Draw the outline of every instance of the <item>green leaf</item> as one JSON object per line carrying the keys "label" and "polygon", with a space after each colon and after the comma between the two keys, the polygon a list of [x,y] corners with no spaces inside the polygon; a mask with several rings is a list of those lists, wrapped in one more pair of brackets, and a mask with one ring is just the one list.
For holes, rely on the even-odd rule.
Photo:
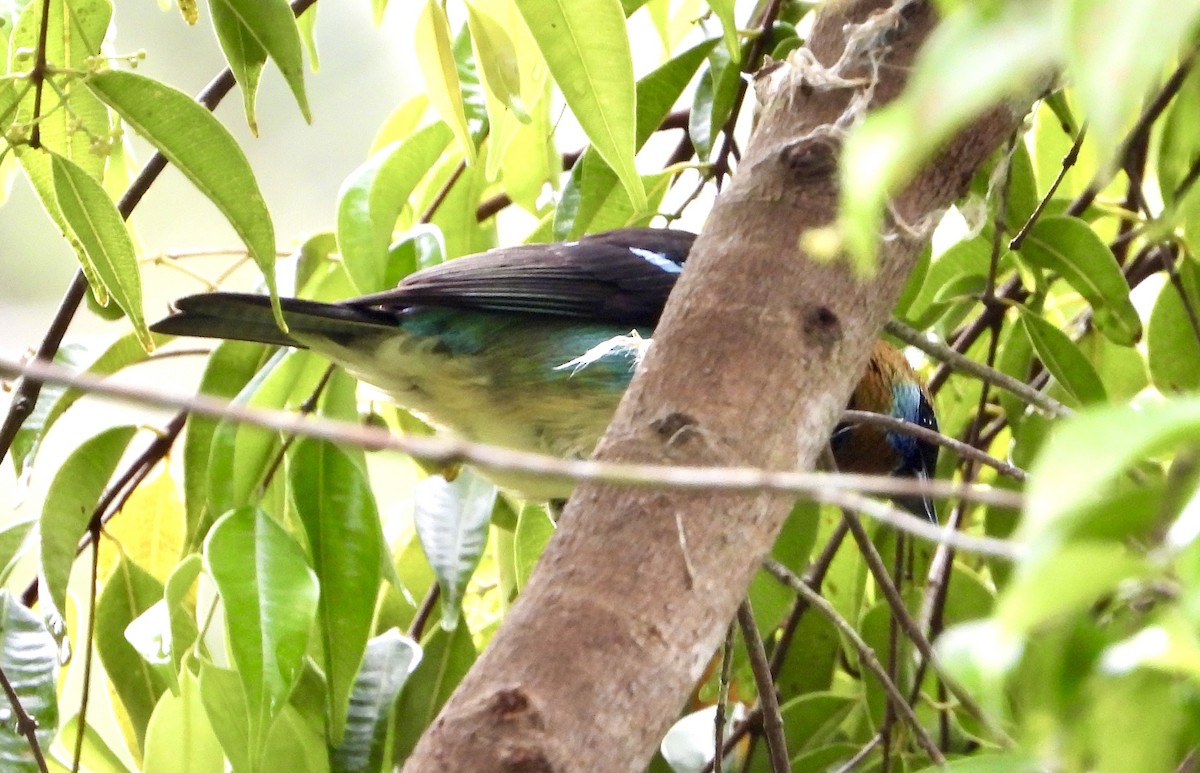
{"label": "green leaf", "polygon": [[1128,284],[1111,250],[1095,231],[1081,220],[1066,215],[1041,217],[1032,228],[1022,246],[1021,255],[1034,266],[1057,273],[1089,302],[1092,307],[1097,328],[1114,343],[1131,347],[1141,338],[1142,326],[1136,310],[1130,300]]}
{"label": "green leaf", "polygon": [[422,129],[404,140],[393,142],[376,153],[348,177],[339,193],[337,223],[337,239],[346,266],[360,293],[368,293],[387,289],[386,280],[388,251],[398,217],[408,203],[413,191],[444,151],[451,138],[451,133],[446,124],[439,122]]}
{"label": "green leaf", "polygon": [[709,5],[713,12],[721,22],[723,35],[729,59],[735,64],[740,63],[741,54],[735,17],[735,5],[734,0],[710,0]]}
{"label": "green leaf", "polygon": [[522,123],[530,123],[531,117],[521,97],[521,77],[517,51],[512,39],[505,29],[480,0],[468,0],[466,4],[468,15],[468,24],[473,44],[477,53],[476,57],[483,81],[493,96],[514,113]]}
{"label": "green leaf", "polygon": [[1107,394],[1094,367],[1065,333],[1033,312],[1021,308],[1020,322],[1036,353],[1048,370],[1077,404],[1089,404],[1107,401]]}
{"label": "green leaf", "polygon": [[1029,89],[1055,62],[1053,3],[1010,3],[992,10],[968,3],[940,23],[922,47],[902,98],[869,115],[846,140],[840,171],[843,196],[840,223],[853,266],[863,274],[874,271],[876,242],[881,231],[885,201],[907,183],[953,133],[1003,98]]}
{"label": "green leaf", "polygon": [[1064,36],[1065,59],[1074,92],[1087,116],[1090,139],[1097,144],[1100,157],[1107,163],[1117,163],[1114,154],[1127,127],[1135,120],[1144,97],[1183,44],[1190,39],[1200,12],[1200,3],[1195,0],[1144,0],[1132,3],[1121,0],[1069,0],[1055,6],[1063,15],[1062,23],[1055,26]]}
{"label": "green leaf", "polygon": [[700,159],[707,161],[710,157],[717,137],[723,129],[732,109],[741,75],[739,67],[724,49],[715,49],[709,57],[710,66],[704,73],[697,86],[689,119],[688,131]]}
{"label": "green leaf", "polygon": [[422,644],[423,655],[419,664],[404,686],[395,715],[395,736],[394,759],[403,759],[411,752],[420,736],[429,725],[475,661],[476,650],[466,621],[460,618],[456,627],[448,631],[439,626],[433,629]]}
{"label": "green leaf", "polygon": [[555,530],[555,525],[544,506],[526,504],[519,513],[514,538],[514,544],[516,583],[518,589],[523,588],[533,570],[534,566],[544,550]]}
{"label": "green leaf", "polygon": [[279,307],[274,268],[276,246],[273,225],[264,200],[245,155],[232,137],[214,116],[183,93],[151,79],[128,72],[111,71],[91,77],[86,83],[93,91],[186,176],[224,215],[244,242],[262,272],[271,296],[277,322],[286,330]]}
{"label": "green leaf", "polygon": [[34,530],[38,520],[31,518],[25,518],[0,529],[0,584],[6,583],[17,563],[25,554],[29,536]]}
{"label": "green leaf", "polygon": [[105,584],[96,605],[96,651],[107,672],[121,675],[110,683],[126,712],[140,745],[144,746],[147,727],[157,703],[168,688],[168,682],[162,673],[145,660],[125,637],[126,627],[163,598],[163,586],[144,569],[123,557]]}
{"label": "green leaf", "polygon": [[1056,617],[1086,610],[1101,597],[1111,592],[1122,582],[1149,574],[1149,566],[1144,558],[1134,555],[1122,544],[1111,542],[1073,542],[1061,547],[1044,550],[1035,559],[1022,564],[997,603],[996,619],[1009,630],[1021,635],[1030,634],[1040,625]]}
{"label": "green leaf", "polygon": [[290,473],[294,503],[306,531],[321,592],[318,612],[324,643],[324,671],[327,685],[329,737],[332,746],[341,745],[352,692],[370,633],[381,577],[381,563],[384,550],[379,518],[371,489],[363,471],[338,447],[326,441],[305,438],[295,446]]}
{"label": "green leaf", "polygon": [[279,68],[295,98],[303,116],[308,123],[312,120],[304,85],[304,73],[303,48],[295,18],[286,0],[210,0],[210,6],[224,4],[229,15],[236,18],[241,27],[249,33]]}
{"label": "green leaf", "polygon": [[306,10],[296,18],[296,23],[300,33],[302,41],[307,52],[311,71],[315,73],[319,71],[319,58],[315,35],[315,26],[318,6],[314,3]]}
{"label": "green leaf", "polygon": [[1147,344],[1150,375],[1156,387],[1165,394],[1200,390],[1200,368],[1196,367],[1200,359],[1200,307],[1200,271],[1192,259],[1183,259],[1178,264],[1178,283],[1169,281],[1162,287],[1149,318]]}
{"label": "green leaf", "polygon": [[148,352],[154,345],[145,322],[142,306],[141,281],[134,246],[121,215],[100,184],[82,168],[62,156],[51,155],[51,164],[56,200],[63,217],[91,265],[91,272],[102,282],[107,293],[129,318],[142,345]]}
{"label": "green leaf", "polygon": [[414,494],[414,524],[424,552],[437,577],[441,589],[442,627],[452,631],[457,624],[463,592],[481,558],[486,545],[490,518],[497,496],[496,487],[468,468],[462,468],[452,482],[439,475],[433,475],[419,483]]}
{"label": "green leaf", "polygon": [[787,702],[780,707],[785,729],[786,745],[790,754],[794,755],[811,748],[816,748],[829,741],[841,723],[858,702],[853,698],[828,692],[814,692]]}
{"label": "green leaf", "polygon": [[244,109],[248,125],[252,133],[257,136],[258,130],[255,112],[255,102],[262,72],[268,57],[267,52],[235,12],[228,0],[210,0],[209,4],[213,25],[223,52],[233,74],[242,91]]}
{"label": "green leaf", "polygon": [[189,599],[192,588],[202,568],[202,557],[196,553],[189,553],[174,568],[168,577],[164,588],[163,599],[169,619],[170,643],[170,652],[176,671],[180,669],[185,652],[193,645],[199,634],[195,620],[194,602]]}
{"label": "green leaf", "polygon": [[595,0],[585,3],[562,0],[517,0],[517,4],[535,38],[564,97],[592,144],[620,179],[636,209],[646,209],[645,193],[634,163],[637,108],[631,54],[623,11],[618,0]]}
{"label": "green leaf", "polygon": [[[221,513],[212,511],[209,495],[209,463],[214,435],[220,423],[217,419],[190,414],[187,420],[183,447],[184,493],[187,524],[185,550],[191,552],[198,550],[211,525]],[[219,398],[231,399],[240,393],[254,376],[266,356],[267,348],[260,344],[236,341],[226,341],[219,344],[210,356],[200,383],[199,393]]]}
{"label": "green leaf", "polygon": [[201,659],[199,676],[201,699],[207,719],[234,771],[251,770],[250,731],[246,697],[237,671],[218,667]]}
{"label": "green leaf", "polygon": [[[6,590],[0,590],[0,666],[25,711],[37,722],[36,735],[43,750],[48,749],[54,738],[59,719],[55,674],[58,663],[58,647],[37,614],[25,607]],[[6,703],[6,713],[11,719],[0,724],[0,769],[17,773],[38,771],[27,737],[18,733]]]}
{"label": "green leaf", "polygon": [[299,678],[318,602],[318,583],[299,544],[265,512],[247,506],[227,514],[215,524],[206,541],[204,550],[205,566],[223,600],[230,651],[248,703],[250,759],[257,759],[266,744],[267,736]]}
{"label": "green leaf", "polygon": [[[42,8],[48,11],[44,42],[46,63],[51,68],[87,71],[89,57],[99,55],[112,18],[112,4],[107,0],[45,0],[41,2],[21,3],[24,7],[12,35],[10,51],[35,51],[42,46]],[[37,116],[41,148],[66,157],[84,169],[95,181],[102,178],[108,153],[107,143],[96,140],[110,135],[109,116],[102,103],[91,94],[78,77],[57,75],[52,72],[49,76],[50,83],[43,89],[41,111]],[[34,120],[37,106],[37,89],[19,89],[23,95],[15,116],[16,122],[28,125]],[[36,58],[30,56],[19,61],[21,66],[33,67]],[[21,155],[41,157],[48,164],[45,152],[35,151]]]}
{"label": "green leaf", "polygon": [[41,543],[41,576],[46,592],[42,599],[51,603],[60,617],[65,611],[67,585],[80,540],[87,529],[91,516],[121,457],[136,431],[133,426],[118,426],[104,431],[86,440],[70,454],[57,472],[44,502],[40,523]]}
{"label": "green leaf", "polygon": [[430,100],[441,117],[453,132],[470,164],[475,164],[477,148],[471,136],[463,103],[463,96],[453,52],[449,24],[444,10],[438,0],[428,0],[418,17],[415,48],[419,65],[427,85]]}
{"label": "green leaf", "polygon": [[225,758],[216,734],[204,713],[199,679],[186,667],[180,675],[181,688],[179,696],[168,692],[162,696],[151,717],[146,730],[145,750],[142,769],[148,773],[155,771],[175,771],[179,773],[219,773],[225,769]]}
{"label": "green leaf", "polygon": [[[554,237],[558,240],[570,239],[594,230],[590,225],[597,212],[618,182],[616,175],[594,149],[589,147],[574,165],[555,214]],[[638,107],[635,145],[639,149],[660,126],[704,59],[716,45],[715,39],[701,43],[667,62],[638,81],[636,89],[636,100]]]}
{"label": "green leaf", "polygon": [[[250,503],[279,452],[281,444],[279,432],[227,420],[219,425],[213,434],[207,464],[209,509],[213,515]],[[327,366],[323,360],[305,350],[280,350],[255,376],[234,399],[238,404],[277,409],[287,407],[291,402],[308,398]]]}
{"label": "green leaf", "polygon": [[1182,398],[1164,403],[1134,406],[1108,406],[1091,409],[1058,424],[1031,469],[1026,509],[1019,533],[1026,538],[1086,515],[1096,502],[1111,494],[1113,483],[1119,475],[1138,461],[1170,450],[1183,443],[1193,443],[1200,434],[1200,398]]}
{"label": "green leaf", "polygon": [[[23,489],[28,481],[37,452],[52,423],[53,408],[68,389],[64,385],[44,384],[34,409],[15,436],[10,451],[19,489]],[[53,359],[56,364],[72,370],[82,369],[89,355],[88,348],[81,343],[71,342],[61,346]],[[134,345],[138,352],[145,355],[140,345]]]}
{"label": "green leaf", "polygon": [[350,696],[350,708],[343,739],[330,753],[331,767],[335,773],[351,773],[379,770],[383,767],[386,738],[390,726],[391,712],[402,687],[421,661],[422,651],[418,644],[393,628],[368,641],[362,666],[357,675]]}

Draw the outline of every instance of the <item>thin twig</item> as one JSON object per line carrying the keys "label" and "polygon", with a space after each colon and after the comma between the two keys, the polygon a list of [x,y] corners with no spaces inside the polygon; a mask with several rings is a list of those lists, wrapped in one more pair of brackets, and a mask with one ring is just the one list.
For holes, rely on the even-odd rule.
{"label": "thin twig", "polygon": [[1022,482],[1027,479],[1027,473],[1022,469],[988,454],[969,444],[906,420],[888,415],[856,410],[845,410],[842,415],[842,421],[854,423],[875,425],[894,431],[903,433],[948,449],[963,459],[968,459],[991,467],[1001,474]]}
{"label": "thin twig", "polygon": [[[853,512],[843,512],[843,520],[856,543],[876,583],[892,610],[894,618],[904,633],[913,643],[920,654],[937,669],[937,662],[931,642],[907,608],[898,589],[892,581],[888,570],[861,522]],[[970,694],[956,683],[950,682],[951,691],[967,713],[990,731],[995,739],[1003,745],[1010,746],[1014,743],[988,716]],[[920,679],[918,679],[914,693],[919,689]]]}
{"label": "thin twig", "polygon": [[89,615],[84,648],[84,658],[80,707],[76,722],[77,732],[75,741],[71,773],[78,773],[81,762],[84,738],[86,734],[86,718],[90,695],[98,586],[99,556],[99,538],[100,530],[98,522],[89,529],[92,543],[92,556],[89,595]]}
{"label": "thin twig", "polygon": [[711,762],[713,770],[723,770],[724,736],[732,669],[735,627],[731,622],[727,629],[723,647],[718,686],[718,696],[715,708],[714,727],[714,756]]}
{"label": "thin twig", "polygon": [[24,708],[4,669],[0,666],[0,686],[3,690],[13,711],[13,716],[15,720],[15,730],[20,734],[25,736],[40,773],[48,773],[48,767],[38,739],[36,733],[39,724]]}
{"label": "thin twig", "polygon": [[303,417],[290,412],[235,404],[204,395],[181,397],[136,385],[111,383],[87,373],[76,373],[51,363],[16,361],[0,358],[0,375],[28,375],[45,382],[61,384],[135,403],[178,409],[255,426],[379,450],[397,451],[438,464],[470,463],[491,471],[521,471],[564,482],[589,482],[690,490],[788,493],[847,507],[934,543],[949,538],[960,549],[1013,560],[1022,554],[1024,546],[980,536],[943,534],[935,525],[857,492],[891,496],[922,496],[965,499],[1004,507],[1020,508],[1025,498],[1020,493],[982,486],[963,486],[951,481],[905,479],[888,476],[777,471],[752,468],[726,467],[713,468],[602,462],[593,460],[564,459],[445,437],[394,435],[384,429],[320,417]]}
{"label": "thin twig", "polygon": [[895,320],[890,320],[885,327],[887,332],[905,343],[923,351],[953,368],[971,374],[984,381],[1011,393],[1023,401],[1057,417],[1071,416],[1073,411],[1058,401],[999,371],[975,362],[942,343],[932,341],[923,333]]}
{"label": "thin twig", "polygon": [[1025,223],[1015,236],[1011,239],[1008,246],[1012,250],[1019,250],[1028,234],[1039,219],[1052,198],[1065,178],[1067,173],[1077,161],[1079,152],[1086,135],[1087,128],[1085,124],[1078,133],[1069,151],[1064,155],[1056,177]]}
{"label": "thin twig", "polygon": [[747,650],[752,671],[756,681],[759,703],[762,709],[764,734],[768,745],[768,753],[773,773],[787,773],[790,768],[779,703],[762,639],[759,634],[750,603],[747,598],[738,607],[737,618]]}
{"label": "thin twig", "polygon": [[419,642],[429,619],[440,597],[440,585],[434,581],[427,593],[410,624],[407,634],[409,638]]}
{"label": "thin twig", "polygon": [[47,51],[49,18],[51,4],[50,0],[43,0],[39,25],[37,49],[35,53],[35,62],[29,73],[29,79],[33,83],[35,90],[33,113],[32,117],[33,125],[29,141],[30,148],[41,148],[40,133],[41,113],[43,96],[47,73]]}
{"label": "thin twig", "polygon": [[[81,554],[92,542],[94,532],[106,525],[111,518],[122,509],[129,496],[154,468],[167,454],[182,430],[187,416],[185,411],[176,414],[157,436],[114,483],[106,490],[94,509],[87,528],[77,547],[77,555]],[[22,595],[22,604],[31,608],[38,600],[38,582],[36,578],[29,583]]]}
{"label": "thin twig", "polygon": [[769,558],[764,561],[764,567],[773,575],[790,588],[807,599],[812,606],[830,621],[851,644],[858,654],[860,663],[876,677],[902,717],[911,727],[921,747],[935,764],[944,765],[945,759],[903,695],[899,691],[894,682],[890,680],[871,647],[863,640],[854,626],[844,619],[830,603],[784,566],[774,559]]}

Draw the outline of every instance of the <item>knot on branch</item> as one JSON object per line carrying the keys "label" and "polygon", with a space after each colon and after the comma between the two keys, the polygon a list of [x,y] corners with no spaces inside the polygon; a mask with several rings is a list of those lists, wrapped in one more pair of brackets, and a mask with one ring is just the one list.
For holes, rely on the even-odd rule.
{"label": "knot on branch", "polygon": [[812,134],[807,137],[787,145],[780,151],[783,163],[799,182],[810,184],[823,180],[830,180],[836,172],[838,163],[838,152],[840,144],[832,135]]}
{"label": "knot on branch", "polygon": [[805,336],[812,341],[824,352],[828,352],[842,338],[842,329],[839,317],[833,310],[823,305],[810,310],[804,317],[803,326]]}

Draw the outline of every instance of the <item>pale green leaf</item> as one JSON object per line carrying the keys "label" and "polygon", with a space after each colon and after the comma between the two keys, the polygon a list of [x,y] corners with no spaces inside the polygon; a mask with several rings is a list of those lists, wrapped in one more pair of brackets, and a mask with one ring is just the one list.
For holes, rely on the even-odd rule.
{"label": "pale green leaf", "polygon": [[596,0],[584,3],[565,0],[517,0],[517,4],[570,108],[599,154],[615,172],[638,210],[646,209],[645,193],[634,163],[637,106],[631,54],[623,10],[618,0]]}
{"label": "pale green leaf", "polygon": [[441,590],[442,625],[445,630],[453,630],[457,624],[463,592],[481,558],[486,545],[489,522],[497,494],[496,487],[468,468],[462,468],[451,482],[438,474],[421,481],[415,492],[414,524],[426,557],[436,573]]}
{"label": "pale green leaf", "polygon": [[267,52],[241,20],[227,0],[209,0],[213,26],[226,59],[242,93],[244,110],[249,128],[254,135],[258,134],[255,106],[256,97],[262,72],[268,57]]}
{"label": "pale green leaf", "polygon": [[230,650],[246,699],[249,721],[249,747],[252,759],[257,759],[265,747],[267,736],[299,679],[318,602],[318,583],[299,544],[265,512],[247,506],[227,514],[214,525],[204,545],[205,567],[218,588],[224,605]]}
{"label": "pale green leaf", "polygon": [[229,133],[212,114],[183,93],[151,79],[133,73],[112,71],[93,76],[87,84],[132,127],[152,144],[219,208],[245,243],[262,272],[271,295],[277,321],[285,328],[279,307],[274,268],[276,246],[273,225],[266,205],[245,155]]}
{"label": "pale green leaf", "polygon": [[361,294],[386,290],[387,258],[398,216],[407,205],[415,188],[442,154],[452,135],[445,123],[438,122],[424,128],[405,139],[394,142],[377,152],[346,179],[339,194],[337,220],[337,241],[348,271]]}
{"label": "pale green leaf", "polygon": [[51,163],[56,199],[63,217],[88,258],[95,274],[104,285],[108,295],[128,317],[141,344],[148,351],[153,350],[154,343],[146,324],[142,307],[141,277],[133,243],[122,217],[101,185],[82,168],[62,156],[52,155]]}
{"label": "pale green leaf", "polygon": [[471,136],[463,103],[463,97],[452,47],[452,39],[446,14],[438,0],[427,0],[417,20],[415,48],[419,64],[427,86],[430,100],[444,121],[453,131],[470,163],[475,163],[477,148]]}
{"label": "pale green leaf", "polygon": [[1096,408],[1059,423],[1039,455],[1030,473],[1027,508],[1020,527],[1023,536],[1038,534],[1064,520],[1072,520],[1087,513],[1099,500],[1112,494],[1112,484],[1122,472],[1138,461],[1200,438],[1200,398],[1182,398],[1159,404],[1133,406],[1125,405]]}
{"label": "pale green leaf", "polygon": [[1087,224],[1076,218],[1063,215],[1041,217],[1028,234],[1021,248],[1021,255],[1035,266],[1057,273],[1092,305],[1096,327],[1113,342],[1125,346],[1133,346],[1141,337],[1142,328],[1139,316],[1130,300],[1128,283],[1110,248]]}
{"label": "pale green leaf", "polygon": [[210,0],[210,5],[224,4],[229,15],[235,17],[242,28],[250,34],[281,71],[306,121],[312,120],[304,85],[304,55],[299,31],[293,13],[286,0]]}
{"label": "pale green leaf", "polygon": [[840,224],[853,265],[863,274],[874,271],[874,256],[887,198],[902,188],[954,132],[1003,98],[1030,89],[1055,63],[1053,4],[1024,2],[1003,4],[993,12],[970,3],[942,21],[924,44],[902,98],[868,116],[846,141],[840,172],[843,194]]}
{"label": "pale green leaf", "polygon": [[133,426],[119,426],[104,431],[84,441],[64,461],[55,476],[43,505],[40,523],[41,541],[41,578],[45,588],[44,601],[49,601],[60,616],[65,612],[67,582],[76,557],[78,543],[86,531],[92,515],[121,457],[136,431]]}

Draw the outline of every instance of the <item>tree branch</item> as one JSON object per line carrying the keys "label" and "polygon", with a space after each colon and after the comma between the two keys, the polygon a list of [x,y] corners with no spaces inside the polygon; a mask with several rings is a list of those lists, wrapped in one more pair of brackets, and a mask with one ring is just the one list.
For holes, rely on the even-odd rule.
{"label": "tree branch", "polygon": [[[873,276],[857,275],[847,261],[813,261],[800,252],[801,234],[836,221],[839,120],[854,117],[864,95],[855,84],[870,81],[874,103],[894,99],[935,16],[927,3],[860,0],[827,5],[809,39],[811,56],[779,64],[757,78],[760,118],[737,171],[717,201],[689,257],[689,268],[672,293],[650,349],[595,456],[600,460],[685,465],[744,465],[773,470],[811,469],[837,421],[925,240],[889,223]],[[498,632],[407,761],[407,771],[454,769],[469,759],[473,770],[630,770],[644,767],[718,645],[760,561],[773,542],[792,505],[788,496],[654,491],[585,484],[576,490],[542,559]],[[970,126],[892,202],[897,222],[921,224],[959,195],[972,174],[1011,133],[1021,117],[1002,106]],[[860,33],[861,44],[842,57],[848,36]],[[579,749],[605,749],[605,754],[582,758]],[[838,78],[819,76],[836,66]]]}

